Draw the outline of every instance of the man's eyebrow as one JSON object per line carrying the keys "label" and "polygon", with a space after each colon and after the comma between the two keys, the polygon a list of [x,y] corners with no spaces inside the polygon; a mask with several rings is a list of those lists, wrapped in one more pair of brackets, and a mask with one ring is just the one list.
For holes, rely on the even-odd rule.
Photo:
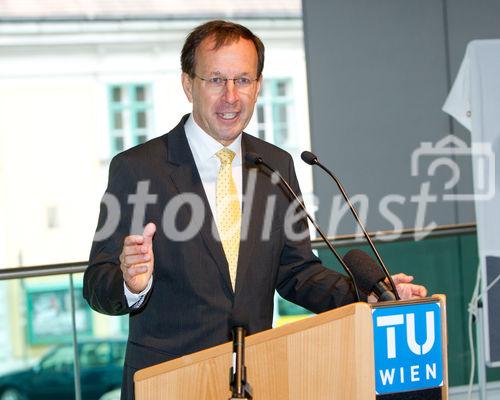
{"label": "man's eyebrow", "polygon": [[[213,76],[221,76],[226,77],[226,74],[223,74],[219,71],[211,71],[213,72],[209,72],[208,75]],[[248,72],[241,72],[239,73],[234,75],[234,77],[250,76],[251,74]]]}

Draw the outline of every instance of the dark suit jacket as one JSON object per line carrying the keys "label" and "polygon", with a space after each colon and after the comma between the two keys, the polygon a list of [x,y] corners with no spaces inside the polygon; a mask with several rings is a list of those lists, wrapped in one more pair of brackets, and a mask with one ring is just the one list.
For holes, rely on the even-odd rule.
{"label": "dark suit jacket", "polygon": [[[121,217],[118,227],[108,240],[94,241],[91,251],[89,265],[84,277],[84,296],[92,308],[101,313],[116,315],[129,313],[129,338],[126,356],[126,392],[132,393],[132,371],[229,341],[232,321],[245,323],[250,334],[271,328],[273,313],[273,297],[276,290],[285,298],[318,313],[355,301],[350,282],[342,275],[325,268],[312,253],[309,239],[291,240],[284,235],[285,214],[290,204],[290,197],[281,185],[273,184],[267,171],[246,164],[242,165],[244,196],[248,191],[247,186],[255,175],[255,195],[251,202],[244,199],[242,225],[245,226],[245,215],[250,216],[247,240],[241,240],[235,293],[231,286],[227,263],[221,244],[212,234],[213,217],[184,131],[185,115],[177,127],[167,134],[117,155],[111,162],[107,192],[117,197],[121,207]],[[153,241],[155,259],[153,285],[143,305],[136,311],[128,307],[123,288],[123,280],[118,258],[122,248],[124,237],[130,234],[132,207],[127,201],[128,195],[136,193],[138,181],[149,181],[149,193],[158,195],[156,203],[147,206],[144,223],[153,222],[158,226]],[[194,193],[202,199],[205,215],[199,233],[188,241],[176,241],[167,236],[162,228],[162,218],[171,226],[173,216],[164,216],[164,209],[171,199],[183,193]],[[277,147],[243,133],[241,151],[259,153],[268,163],[278,170],[298,193],[299,187],[290,155]],[[193,214],[190,206],[184,205],[179,209],[175,218],[177,229],[182,230],[190,224]],[[268,240],[262,238],[266,203],[274,197],[275,204]],[[108,209],[102,204],[97,228],[101,228],[108,216]],[[297,231],[306,229],[306,222],[302,219],[296,224]]]}

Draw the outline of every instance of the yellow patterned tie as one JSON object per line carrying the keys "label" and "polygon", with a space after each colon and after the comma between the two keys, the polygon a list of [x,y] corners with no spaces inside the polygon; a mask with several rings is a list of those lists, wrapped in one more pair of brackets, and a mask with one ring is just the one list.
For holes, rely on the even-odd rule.
{"label": "yellow patterned tie", "polygon": [[236,187],[232,174],[232,162],[236,153],[227,148],[223,148],[215,154],[221,160],[221,166],[218,173],[216,188],[216,199],[217,225],[222,244],[228,263],[231,282],[233,289],[235,289],[238,257],[240,241],[241,219],[241,210]]}

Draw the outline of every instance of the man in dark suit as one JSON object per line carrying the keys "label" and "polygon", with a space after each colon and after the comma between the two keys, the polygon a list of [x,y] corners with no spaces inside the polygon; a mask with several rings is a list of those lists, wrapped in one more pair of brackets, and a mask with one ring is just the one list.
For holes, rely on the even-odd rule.
{"label": "man in dark suit", "polygon": [[[181,55],[183,88],[193,107],[192,114],[184,116],[178,125],[167,134],[117,155],[111,162],[106,199],[115,199],[102,203],[97,233],[92,247],[89,266],[84,276],[84,296],[94,310],[111,315],[129,314],[129,338],[126,355],[122,398],[133,399],[133,374],[136,370],[228,341],[232,321],[244,322],[250,334],[271,328],[275,290],[285,298],[318,313],[356,301],[349,279],[324,267],[312,252],[305,219],[297,216],[289,194],[267,172],[245,162],[245,154],[252,152],[258,154],[281,173],[298,194],[300,190],[290,155],[278,148],[242,132],[250,120],[262,82],[264,47],[259,39],[243,26],[223,21],[212,21],[198,27],[188,36]],[[410,284],[412,278],[399,274],[396,280],[404,288],[405,297],[426,296],[425,288]],[[117,228],[103,235],[110,220]]]}

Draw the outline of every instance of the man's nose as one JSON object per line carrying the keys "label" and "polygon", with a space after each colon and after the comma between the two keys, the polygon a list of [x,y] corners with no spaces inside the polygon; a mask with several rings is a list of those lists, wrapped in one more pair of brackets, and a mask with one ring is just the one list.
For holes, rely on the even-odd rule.
{"label": "man's nose", "polygon": [[228,79],[224,88],[223,93],[223,97],[226,102],[230,103],[234,103],[239,100],[237,88],[234,81],[230,79]]}

